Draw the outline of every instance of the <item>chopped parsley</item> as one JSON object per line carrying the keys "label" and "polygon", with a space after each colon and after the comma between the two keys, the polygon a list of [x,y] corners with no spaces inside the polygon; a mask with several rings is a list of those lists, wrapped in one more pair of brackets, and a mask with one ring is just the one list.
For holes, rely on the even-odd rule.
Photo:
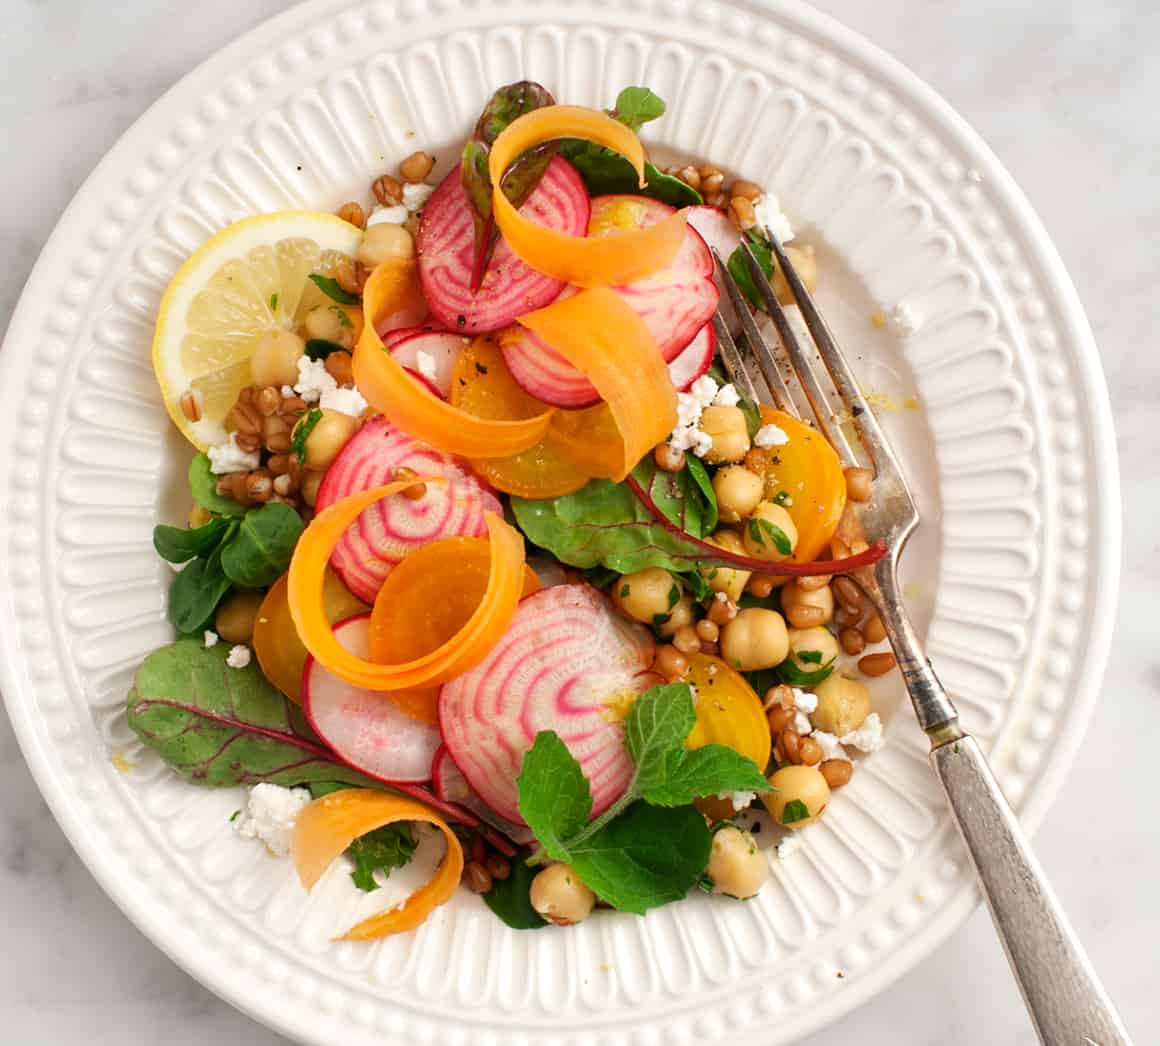
{"label": "chopped parsley", "polygon": [[787,825],[807,820],[811,817],[808,808],[804,802],[797,799],[787,802],[782,813],[781,823]]}
{"label": "chopped parsley", "polygon": [[792,551],[792,545],[786,533],[779,527],[763,519],[751,518],[747,525],[748,533],[753,542],[764,547],[769,540],[782,555],[789,555]]}
{"label": "chopped parsley", "polygon": [[291,450],[300,462],[304,462],[306,455],[306,443],[313,430],[324,414],[319,408],[311,408],[296,425],[291,436]]}

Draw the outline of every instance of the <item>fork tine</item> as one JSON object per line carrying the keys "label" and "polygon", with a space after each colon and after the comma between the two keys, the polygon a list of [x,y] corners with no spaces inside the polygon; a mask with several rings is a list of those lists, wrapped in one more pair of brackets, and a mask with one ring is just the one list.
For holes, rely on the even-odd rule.
{"label": "fork tine", "polygon": [[717,343],[726,370],[735,386],[740,388],[742,395],[754,402],[759,402],[761,398],[750,373],[737,347],[719,310],[716,310],[713,317],[713,325]]}
{"label": "fork tine", "polygon": [[840,420],[834,411],[812,368],[807,350],[803,348],[789,323],[786,315],[747,240],[743,238],[741,242],[744,261],[759,294],[769,313],[820,428],[841,459],[844,466],[857,466],[859,462],[841,428]]}
{"label": "fork tine", "polygon": [[757,327],[746,299],[717,250],[712,247],[712,252],[721,273],[722,279],[742,327],[752,355],[756,359],[777,408],[794,417],[799,417],[799,413],[789,394],[788,386]]}
{"label": "fork tine", "polygon": [[880,477],[888,468],[905,489],[905,480],[900,466],[877,420],[841,350],[776,236],[771,230],[765,229],[779,268],[785,276],[788,285],[840,398],[849,410],[864,446],[871,458],[876,472]]}

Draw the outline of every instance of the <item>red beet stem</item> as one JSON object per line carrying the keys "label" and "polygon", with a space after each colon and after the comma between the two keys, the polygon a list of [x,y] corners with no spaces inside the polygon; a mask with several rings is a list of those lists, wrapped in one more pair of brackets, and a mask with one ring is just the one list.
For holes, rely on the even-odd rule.
{"label": "red beet stem", "polygon": [[797,563],[767,561],[734,553],[691,535],[667,518],[636,478],[630,474],[626,481],[635,494],[663,528],[704,552],[705,564],[739,568],[768,575],[796,577],[843,573],[873,564],[885,556],[888,547],[882,542],[876,542],[860,553],[838,560]]}

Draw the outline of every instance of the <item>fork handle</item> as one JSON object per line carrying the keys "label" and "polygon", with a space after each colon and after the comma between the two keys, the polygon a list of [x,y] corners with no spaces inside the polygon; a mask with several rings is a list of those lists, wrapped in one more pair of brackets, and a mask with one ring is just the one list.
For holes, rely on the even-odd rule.
{"label": "fork handle", "polygon": [[989,908],[1039,1038],[1046,1046],[1130,1046],[1129,1036],[1056,899],[977,742],[968,735],[933,748],[930,760],[945,790],[958,827],[972,859]]}

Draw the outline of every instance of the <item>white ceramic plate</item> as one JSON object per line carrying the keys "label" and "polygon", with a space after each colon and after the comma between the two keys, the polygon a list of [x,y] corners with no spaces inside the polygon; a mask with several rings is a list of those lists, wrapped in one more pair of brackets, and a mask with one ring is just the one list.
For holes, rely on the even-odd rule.
{"label": "white ceramic plate", "polygon": [[[1026,824],[1038,821],[1081,736],[1107,651],[1119,541],[1117,473],[1107,401],[1090,333],[1071,285],[1028,204],[978,138],[925,86],[859,38],[797,3],[618,0],[583,6],[548,0],[409,0],[396,4],[316,0],[277,18],[208,61],[146,114],[99,166],[63,218],[28,284],[2,354],[3,386],[12,408],[0,413],[0,629],[5,699],[28,761],[57,819],[104,888],[147,935],[207,986],[284,1034],[306,1043],[574,1044],[785,1043],[833,1019],[902,974],[962,920],[976,900],[970,873],[925,764],[924,745],[894,684],[880,693],[891,743],[866,763],[759,899],[745,905],[698,897],[639,918],[603,913],[573,931],[510,932],[464,892],[413,935],[369,945],[329,944],[354,903],[340,888],[306,899],[286,866],[232,835],[225,821],[239,797],[184,786],[132,743],[121,708],[135,663],[170,636],[162,614],[169,574],[149,547],[153,522],[182,513],[184,449],[159,405],[148,358],[152,322],[162,290],[180,262],[214,230],[255,211],[339,205],[417,146],[436,148],[445,164],[493,86],[528,75],[571,103],[609,105],[621,85],[645,82],[669,102],[670,113],[647,137],[658,153],[710,159],[776,189],[792,219],[823,254],[823,302],[876,393],[921,493],[926,523],[908,558],[910,594],[934,661]],[[905,298],[927,318],[911,339],[872,329],[868,316]]]}

